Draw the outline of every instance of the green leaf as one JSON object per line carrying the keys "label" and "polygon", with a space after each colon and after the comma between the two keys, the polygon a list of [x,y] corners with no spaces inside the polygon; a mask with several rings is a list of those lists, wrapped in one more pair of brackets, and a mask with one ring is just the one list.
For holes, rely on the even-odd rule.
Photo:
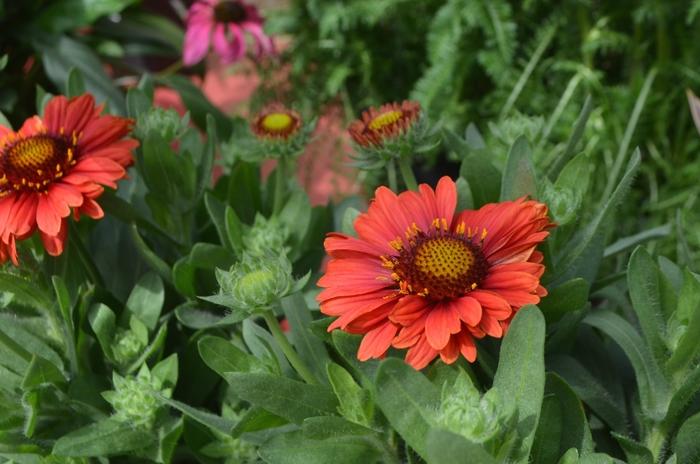
{"label": "green leaf", "polygon": [[210,218],[217,232],[221,245],[222,245],[231,251],[235,251],[234,250],[230,241],[226,226],[226,220],[225,216],[226,210],[226,206],[220,200],[210,193],[204,193],[204,203]]}
{"label": "green leaf", "polygon": [[299,292],[281,299],[281,306],[288,321],[291,329],[290,336],[291,341],[302,359],[314,374],[317,380],[326,381],[326,365],[331,362],[326,349],[324,343],[313,335],[309,329],[312,319],[310,311],[303,296]]}
{"label": "green leaf", "polygon": [[119,12],[128,6],[136,2],[138,0],[55,0],[42,8],[36,20],[37,24],[42,30],[52,32],[60,32],[91,24],[101,17],[110,14]]}
{"label": "green leaf", "polygon": [[350,435],[333,437],[321,440],[305,439],[303,431],[296,431],[288,433],[279,434],[267,442],[260,448],[259,453],[263,460],[270,464],[304,464],[325,463],[344,464],[373,463],[378,462],[380,455],[369,438],[364,436]]}
{"label": "green leaf", "polygon": [[253,373],[254,372],[267,372],[268,370],[264,363],[259,360],[255,357],[243,351],[230,342],[220,337],[208,336],[204,336],[198,342],[198,349],[201,357],[206,365],[221,376],[224,377],[226,373],[233,372]]}
{"label": "green leaf", "polygon": [[23,357],[28,361],[31,359],[29,354],[38,356],[50,362],[62,372],[64,371],[64,366],[62,358],[54,348],[50,346],[45,337],[42,337],[31,332],[22,323],[22,319],[0,311],[0,331],[12,340],[20,349],[26,353]]}
{"label": "green leaf", "polygon": [[70,69],[66,85],[66,95],[70,98],[79,96],[85,93],[85,85],[84,80],[81,73],[79,69],[74,67]]}
{"label": "green leaf", "polygon": [[151,330],[155,330],[161,313],[165,297],[163,282],[161,278],[153,272],[149,272],[140,278],[136,285],[130,294],[126,303],[128,310],[133,314]]}
{"label": "green leaf", "polygon": [[430,429],[427,438],[427,456],[426,460],[428,464],[438,464],[463,462],[468,457],[469,464],[497,464],[497,460],[493,457],[480,445],[472,442],[461,436],[448,431],[436,429]]}
{"label": "green leaf", "polygon": [[670,224],[664,224],[664,225],[652,228],[630,236],[622,238],[605,248],[604,257],[610,257],[627,250],[636,247],[636,246],[651,240],[667,237],[671,232],[672,229]]}
{"label": "green leaf", "polygon": [[584,321],[588,324],[602,331],[621,347],[629,359],[635,372],[642,410],[650,419],[661,420],[666,414],[670,400],[669,387],[648,346],[628,322],[616,314],[605,310],[599,310],[588,314]]}
{"label": "green leaf", "polygon": [[628,286],[633,308],[636,314],[645,339],[658,363],[662,363],[667,357],[667,350],[664,342],[665,334],[665,322],[662,317],[663,312],[661,305],[659,283],[659,270],[655,262],[644,248],[638,247],[633,253],[629,262],[627,276]]}
{"label": "green leaf", "polygon": [[88,319],[91,327],[96,336],[102,350],[106,357],[113,361],[114,359],[112,348],[113,339],[116,329],[116,317],[110,308],[100,302],[91,308],[88,315]]}
{"label": "green leaf", "polygon": [[578,278],[574,278],[550,290],[548,295],[540,301],[539,307],[549,324],[558,321],[566,314],[580,309],[584,307],[588,301],[589,285],[584,279]]}
{"label": "green leaf", "polygon": [[523,196],[535,197],[537,193],[534,165],[532,158],[532,151],[527,140],[524,136],[519,136],[510,148],[506,165],[503,175],[501,184],[500,201],[514,200]]}
{"label": "green leaf", "polygon": [[190,112],[193,120],[198,127],[206,132],[207,128],[207,115],[211,115],[216,123],[216,130],[222,140],[226,140],[231,136],[232,126],[230,119],[210,102],[198,87],[193,84],[188,78],[178,75],[172,75],[158,79],[162,83],[176,90],[180,95],[185,105]]}
{"label": "green leaf", "polygon": [[181,412],[189,418],[211,429],[227,435],[231,434],[236,424],[235,422],[229,420],[206,411],[194,408],[184,403],[160,396],[160,400],[171,407]]}
{"label": "green leaf", "polygon": [[94,423],[64,435],[55,442],[52,453],[58,456],[83,457],[100,457],[117,455],[144,448],[154,442],[156,438],[153,434],[143,429],[135,428],[131,424],[118,422],[111,419],[107,419]]}
{"label": "green leaf", "polygon": [[612,194],[599,210],[597,215],[569,241],[560,254],[555,257],[555,271],[552,275],[556,276],[552,283],[557,284],[575,277],[584,277],[590,284],[594,281],[602,257],[605,234],[605,230],[617,205],[622,201],[630,187],[639,168],[641,157],[638,148],[634,153],[628,165],[627,170]]}
{"label": "green leaf", "polygon": [[338,404],[334,394],[328,387],[307,384],[284,377],[260,373],[225,373],[224,377],[239,397],[244,400],[261,407],[272,413],[296,423],[300,424],[308,417],[336,414]]}
{"label": "green leaf", "polygon": [[21,277],[17,275],[6,272],[0,272],[0,291],[12,293],[15,297],[17,302],[34,308],[43,311],[50,307],[52,300],[46,295],[44,291],[29,279]]}
{"label": "green leaf", "polygon": [[694,362],[698,356],[700,349],[700,345],[697,340],[700,340],[700,305],[700,281],[687,269],[684,273],[683,285],[680,293],[675,317],[683,322],[687,322],[687,326],[667,364],[667,368],[672,371],[678,371],[685,368],[695,369]]}
{"label": "green leaf", "polygon": [[574,155],[576,148],[584,133],[585,128],[593,107],[591,95],[587,95],[584,105],[577,119],[572,133],[567,143],[567,145],[564,151],[552,164],[547,171],[548,177],[553,178],[560,175],[559,174],[563,166],[569,163],[570,158]]}
{"label": "green leaf", "polygon": [[403,361],[395,358],[389,358],[381,363],[376,376],[376,402],[392,426],[406,442],[413,449],[424,459],[428,458],[427,445],[427,437],[440,403],[440,392],[422,373],[418,372]]}
{"label": "green leaf", "polygon": [[[5,55],[0,56],[0,71],[4,70],[8,62],[9,57],[7,54],[3,54]],[[1,12],[1,7],[0,10]]]}
{"label": "green leaf", "polygon": [[61,89],[66,89],[70,70],[77,67],[82,73],[86,90],[96,97],[97,102],[108,102],[111,112],[122,115],[126,113],[126,109],[123,95],[113,84],[111,80],[104,71],[101,63],[91,48],[77,41],[66,36],[61,36],[57,39],[49,40],[44,36],[32,42],[34,46],[41,54],[44,69],[51,80]]}
{"label": "green leaf", "polygon": [[230,243],[236,256],[241,257],[244,251],[243,236],[243,226],[241,222],[233,208],[226,206],[225,211],[225,230]]}
{"label": "green leaf", "polygon": [[700,435],[700,414],[696,414],[686,420],[680,428],[677,435],[674,449],[676,453],[679,464],[694,464],[700,461],[700,442],[698,438]]}
{"label": "green leaf", "polygon": [[249,316],[242,312],[231,313],[213,312],[208,311],[198,308],[198,304],[194,302],[186,302],[179,306],[175,309],[175,313],[177,320],[185,326],[196,330],[229,326],[237,323]]}
{"label": "green leaf", "polygon": [[32,358],[22,381],[22,390],[28,390],[46,384],[58,384],[65,383],[67,379],[59,369],[55,365],[48,361],[33,354]]}
{"label": "green leaf", "polygon": [[139,88],[134,87],[129,89],[126,96],[126,102],[128,114],[129,117],[134,119],[138,118],[141,114],[145,113],[154,106],[151,100],[144,91]]}
{"label": "green leaf", "polygon": [[362,389],[355,381],[351,375],[341,366],[335,363],[329,362],[326,366],[328,378],[339,402],[338,412],[350,421],[367,426],[371,426],[374,406],[367,391]]}
{"label": "green leaf", "polygon": [[165,281],[172,284],[172,272],[169,265],[154,252],[150,248],[143,239],[139,233],[138,228],[135,224],[132,224],[131,229],[131,235],[137,249],[148,265]]}
{"label": "green leaf", "polygon": [[462,162],[460,172],[460,177],[464,178],[468,183],[471,189],[472,196],[475,207],[479,207],[487,203],[497,201],[501,187],[501,174],[493,165],[490,161],[490,154],[485,148],[477,149],[469,146],[468,143],[449,130],[445,130],[445,142],[450,149],[462,158]]}
{"label": "green leaf", "polygon": [[534,462],[545,464],[549,463],[556,464],[564,453],[571,448],[579,449],[582,453],[592,451],[592,441],[584,409],[576,394],[561,377],[553,373],[546,374],[545,394],[542,405],[542,409],[530,458]]}
{"label": "green leaf", "polygon": [[579,361],[572,357],[564,355],[558,355],[548,358],[547,367],[563,377],[580,398],[588,405],[596,415],[606,422],[611,429],[623,432],[627,427],[627,420],[622,403],[622,399],[614,397],[599,380],[592,376],[586,368]]}
{"label": "green leaf", "polygon": [[500,394],[502,398],[513,401],[518,411],[518,433],[522,440],[522,456],[528,456],[533,442],[536,425],[538,421],[542,403],[545,384],[544,351],[545,323],[543,315],[536,306],[528,305],[518,311],[502,343],[497,371],[494,378],[493,386]]}
{"label": "green leaf", "polygon": [[625,453],[628,464],[654,464],[654,459],[650,450],[645,446],[629,438],[614,432],[611,432],[612,436],[616,439]]}
{"label": "green leaf", "polygon": [[218,140],[218,136],[217,132],[215,119],[212,115],[208,114],[206,120],[206,140],[202,154],[197,164],[197,187],[195,197],[197,199],[201,199],[205,191],[212,183],[212,173]]}
{"label": "green leaf", "polygon": [[175,388],[179,374],[179,366],[177,353],[173,353],[165,359],[156,364],[151,370],[151,375],[152,379],[157,380],[160,388]]}

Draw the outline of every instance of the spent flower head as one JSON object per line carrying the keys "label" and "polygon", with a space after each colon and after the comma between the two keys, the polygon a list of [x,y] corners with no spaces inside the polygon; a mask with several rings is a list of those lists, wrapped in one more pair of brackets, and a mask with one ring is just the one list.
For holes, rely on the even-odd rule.
{"label": "spent flower head", "polygon": [[419,103],[411,101],[404,101],[400,103],[391,103],[385,104],[378,108],[371,107],[366,111],[362,113],[361,118],[352,122],[348,129],[350,135],[356,145],[358,153],[354,156],[357,166],[364,169],[375,169],[383,166],[391,159],[409,158],[416,155],[429,153],[439,145],[438,131],[431,127],[421,109]]}

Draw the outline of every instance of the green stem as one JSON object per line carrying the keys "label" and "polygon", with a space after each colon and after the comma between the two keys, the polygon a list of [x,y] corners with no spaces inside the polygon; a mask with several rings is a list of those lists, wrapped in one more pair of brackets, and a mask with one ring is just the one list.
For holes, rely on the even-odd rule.
{"label": "green stem", "polygon": [[651,430],[647,437],[646,442],[648,448],[651,452],[654,460],[654,462],[658,462],[661,455],[663,451],[666,440],[666,433],[661,425],[655,425]]}
{"label": "green stem", "polygon": [[412,169],[410,157],[401,157],[399,160],[399,166],[404,182],[406,186],[409,190],[417,191],[418,187],[416,179]]}
{"label": "green stem", "polygon": [[395,161],[392,159],[386,163],[387,172],[389,187],[393,192],[397,192],[398,188],[396,170]]}
{"label": "green stem", "polygon": [[267,311],[262,314],[273,336],[289,361],[292,366],[304,381],[310,384],[317,384],[318,382],[313,374],[296,352],[284,334],[275,315],[271,311]]}
{"label": "green stem", "polygon": [[73,222],[69,222],[70,226],[71,238],[74,244],[80,260],[82,263],[84,268],[87,273],[89,278],[95,286],[105,287],[104,282],[100,273],[92,259],[80,236],[78,229]]}
{"label": "green stem", "polygon": [[284,204],[285,196],[285,189],[287,165],[286,156],[281,156],[278,161],[277,168],[275,174],[275,186],[273,210],[273,214],[276,215],[280,213]]}

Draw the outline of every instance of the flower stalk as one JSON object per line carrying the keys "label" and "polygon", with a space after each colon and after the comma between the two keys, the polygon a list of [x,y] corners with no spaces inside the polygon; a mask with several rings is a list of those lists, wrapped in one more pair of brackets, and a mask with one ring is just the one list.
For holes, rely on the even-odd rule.
{"label": "flower stalk", "polygon": [[271,311],[264,311],[262,315],[270,331],[292,366],[295,370],[306,383],[313,384],[317,384],[318,382],[313,374],[296,352],[284,334],[277,319]]}

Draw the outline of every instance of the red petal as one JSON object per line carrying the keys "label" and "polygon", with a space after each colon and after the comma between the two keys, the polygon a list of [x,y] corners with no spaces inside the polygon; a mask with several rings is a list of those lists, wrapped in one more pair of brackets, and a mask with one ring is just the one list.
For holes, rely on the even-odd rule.
{"label": "red petal", "polygon": [[431,346],[427,341],[426,337],[422,336],[414,346],[408,350],[405,359],[405,361],[417,370],[419,370],[425,367],[437,356],[438,352],[434,349]]}
{"label": "red petal", "polygon": [[425,331],[427,339],[430,344],[435,350],[442,350],[448,342],[451,334],[459,332],[461,325],[458,312],[449,304],[443,303],[436,305],[429,313],[425,325]]}
{"label": "red petal", "polygon": [[384,355],[384,354],[391,345],[392,341],[399,327],[391,323],[385,323],[367,333],[363,338],[358,350],[357,357],[360,361],[366,361],[371,358],[378,358]]}

